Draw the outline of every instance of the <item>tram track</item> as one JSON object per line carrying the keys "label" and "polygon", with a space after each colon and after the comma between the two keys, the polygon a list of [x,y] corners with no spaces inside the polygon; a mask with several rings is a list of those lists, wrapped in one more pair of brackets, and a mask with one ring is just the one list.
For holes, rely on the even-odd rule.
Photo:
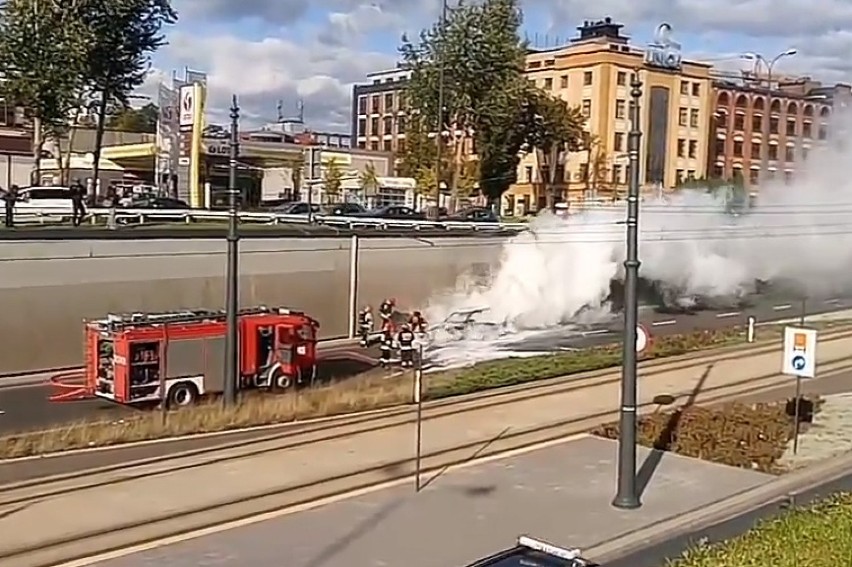
{"label": "tram track", "polygon": [[[222,498],[194,508],[124,523],[95,531],[54,538],[34,546],[8,548],[0,552],[0,566],[44,567],[162,538],[204,529],[351,493],[370,489],[409,477],[414,469],[414,454],[408,457],[323,478],[234,498]],[[86,472],[86,482],[79,482],[79,475],[0,486],[0,510],[19,509],[73,492],[103,489],[112,485],[199,467],[212,466],[232,460],[290,450],[308,444],[355,438],[366,433],[408,425],[414,420],[410,407],[393,409],[382,415],[350,417],[348,423],[323,424],[310,431],[284,434],[242,445],[240,450],[226,456],[207,454],[184,455],[170,463],[135,463],[106,470]],[[424,452],[421,469],[429,476],[438,475],[447,469],[477,459],[559,440],[614,420],[617,416],[617,399],[604,411],[566,411],[575,414],[558,420],[515,429],[508,428],[499,434]],[[429,403],[423,414],[426,422],[453,415],[493,410],[497,406],[586,391],[616,384],[620,378],[610,371],[559,379],[531,387]],[[668,392],[679,400],[686,398],[703,405],[724,403],[776,390],[790,383],[774,372],[748,378],[736,379],[698,390],[692,385]],[[640,375],[644,388],[650,389],[654,379],[672,371],[695,369],[703,373],[707,366],[773,352],[778,346],[765,345],[749,350],[742,349],[644,366]],[[852,371],[852,354],[820,360],[820,381]],[[641,414],[654,411],[658,406],[646,398],[639,405]],[[823,343],[851,338],[852,332],[845,332],[823,339]]]}
{"label": "tram track", "polygon": [[[290,424],[288,429],[261,437],[229,444],[223,444],[167,455],[75,471],[43,478],[0,484],[0,506],[19,504],[30,500],[51,497],[71,492],[227,462],[306,446],[312,444],[340,440],[410,424],[415,420],[409,405],[328,419],[312,424]],[[496,409],[502,406],[586,391],[620,383],[619,371],[610,369],[556,378],[532,384],[526,384],[424,403],[423,423],[446,417]],[[640,378],[643,384],[657,376],[753,357],[773,352],[778,345],[767,345],[749,349],[739,348],[677,360],[659,360],[640,366]],[[758,389],[767,385],[777,387],[778,371],[727,383],[719,387],[706,389],[705,394],[735,388]],[[852,354],[820,361],[820,374],[829,376],[852,369]],[[824,343],[852,338],[852,331],[845,331],[823,339]],[[667,392],[677,398],[687,393],[681,392]],[[581,419],[603,417],[596,414]],[[42,460],[38,457],[26,460]]]}

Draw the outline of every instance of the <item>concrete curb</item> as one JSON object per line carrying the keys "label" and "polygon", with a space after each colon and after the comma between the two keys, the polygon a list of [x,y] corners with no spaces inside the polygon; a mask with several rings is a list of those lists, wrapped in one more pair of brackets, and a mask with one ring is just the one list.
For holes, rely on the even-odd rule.
{"label": "concrete curb", "polygon": [[801,470],[788,473],[762,485],[727,498],[705,507],[630,533],[615,539],[600,543],[584,550],[584,556],[604,565],[608,563],[680,536],[695,532],[726,521],[775,502],[788,503],[795,499],[796,495],[836,480],[848,474],[852,467],[852,451]]}

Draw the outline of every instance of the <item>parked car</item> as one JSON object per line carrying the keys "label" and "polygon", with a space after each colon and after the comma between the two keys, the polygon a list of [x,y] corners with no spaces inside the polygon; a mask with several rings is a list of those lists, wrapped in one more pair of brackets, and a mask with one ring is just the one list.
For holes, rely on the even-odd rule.
{"label": "parked car", "polygon": [[56,217],[63,220],[71,218],[73,214],[72,193],[70,187],[52,186],[33,186],[20,189],[15,205],[15,215],[27,215],[39,213]]}
{"label": "parked car", "polygon": [[192,208],[186,202],[178,199],[167,197],[148,197],[132,201],[129,208],[140,209],[175,209],[186,210]]}
{"label": "parked car", "polygon": [[308,205],[308,203],[302,202],[292,202],[272,208],[275,213],[295,215],[307,215],[309,211],[315,214],[321,213],[319,205],[314,204]]}
{"label": "parked car", "polygon": [[446,220],[452,221],[473,222],[486,222],[495,223],[499,222],[498,216],[489,207],[469,207],[460,210],[453,214],[446,217]]}
{"label": "parked car", "polygon": [[391,205],[382,207],[353,216],[367,217],[381,219],[406,220],[426,220],[426,214],[418,212],[409,207],[400,205]]}
{"label": "parked car", "polygon": [[467,565],[467,567],[594,567],[594,563],[581,557],[579,549],[564,548],[525,536],[520,536],[516,546],[501,551]]}
{"label": "parked car", "polygon": [[341,203],[337,204],[329,205],[324,208],[323,214],[335,216],[353,216],[362,215],[367,211],[364,207],[356,203]]}

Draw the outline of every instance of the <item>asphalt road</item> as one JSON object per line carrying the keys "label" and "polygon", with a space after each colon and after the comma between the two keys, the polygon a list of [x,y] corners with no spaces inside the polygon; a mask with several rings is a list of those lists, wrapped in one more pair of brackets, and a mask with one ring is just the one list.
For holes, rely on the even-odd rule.
{"label": "asphalt road", "polygon": [[[55,392],[48,386],[43,384],[5,388],[0,380],[0,434],[28,430],[43,429],[74,421],[116,419],[138,410],[98,400],[88,400],[64,402],[50,402],[48,397]],[[783,302],[767,297],[750,308],[739,311],[703,311],[690,314],[674,314],[660,313],[651,308],[645,308],[640,311],[640,320],[653,337],[688,332],[701,329],[715,329],[746,324],[749,316],[754,316],[758,321],[766,322],[775,319],[797,317],[800,307],[790,302]],[[594,325],[579,329],[575,327],[541,334],[520,343],[501,342],[499,347],[509,356],[514,352],[543,352],[566,351],[619,342],[624,319],[617,317],[607,325]],[[339,378],[365,371],[369,366],[354,359],[363,354],[376,358],[378,354],[374,348],[366,353],[358,352],[357,347],[335,347],[323,351],[325,357],[334,357],[334,361],[327,360],[321,364],[320,375],[326,378]],[[852,307],[852,298],[830,298],[825,300],[809,302],[808,310],[809,315]]]}
{"label": "asphalt road", "polygon": [[[226,436],[201,439],[185,439],[148,445],[119,447],[102,451],[53,456],[48,458],[32,459],[8,463],[0,462],[0,484],[42,478],[49,476],[117,464],[191,450],[214,448],[221,445],[244,442],[256,439],[273,432],[259,433],[255,431],[231,434]],[[852,371],[818,380],[803,382],[803,395],[828,395],[852,391]],[[755,403],[763,401],[774,401],[795,396],[795,381],[791,380],[788,385],[740,398],[744,403]],[[295,424],[275,429],[275,433],[295,432],[310,425],[305,424]],[[110,406],[111,410],[116,412],[131,411],[125,408]],[[676,325],[665,325],[666,332],[675,332]],[[102,411],[93,406],[89,410],[88,416],[97,415],[90,412]],[[346,364],[340,364],[336,367],[342,372],[346,371]],[[121,414],[105,414],[117,417]],[[6,391],[0,389],[0,396]],[[39,402],[49,408],[43,401]]]}

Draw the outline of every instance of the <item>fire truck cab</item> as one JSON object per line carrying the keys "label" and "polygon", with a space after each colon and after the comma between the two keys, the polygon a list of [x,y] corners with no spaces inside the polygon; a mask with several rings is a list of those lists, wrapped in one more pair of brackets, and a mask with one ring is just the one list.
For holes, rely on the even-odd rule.
{"label": "fire truck cab", "polygon": [[[84,386],[86,396],[103,398],[125,404],[164,402],[171,406],[188,406],[203,396],[223,392],[225,382],[226,314],[222,311],[197,310],[165,313],[112,314],[103,319],[86,323]],[[311,382],[316,378],[318,322],[303,313],[285,308],[258,307],[238,312],[239,389],[285,389],[298,384]]]}

